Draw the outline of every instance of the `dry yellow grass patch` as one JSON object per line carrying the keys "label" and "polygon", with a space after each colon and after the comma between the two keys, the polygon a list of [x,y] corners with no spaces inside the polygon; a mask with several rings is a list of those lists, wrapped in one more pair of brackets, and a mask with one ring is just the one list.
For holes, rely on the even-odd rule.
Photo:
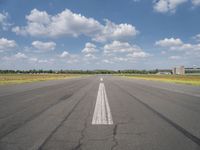
{"label": "dry yellow grass patch", "polygon": [[17,84],[22,83],[35,82],[39,81],[54,80],[64,79],[80,77],[83,75],[73,74],[0,74],[0,85],[9,84]]}
{"label": "dry yellow grass patch", "polygon": [[188,84],[193,85],[200,86],[200,75],[125,75],[126,77],[131,78],[140,79],[149,80],[153,80],[166,82],[179,83],[184,84]]}

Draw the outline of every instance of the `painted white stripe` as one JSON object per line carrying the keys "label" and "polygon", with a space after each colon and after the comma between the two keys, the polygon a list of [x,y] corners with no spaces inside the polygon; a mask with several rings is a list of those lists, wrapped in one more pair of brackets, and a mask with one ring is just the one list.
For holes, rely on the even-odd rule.
{"label": "painted white stripe", "polygon": [[95,125],[101,125],[99,124],[105,125],[109,125],[113,124],[112,116],[111,113],[107,97],[105,88],[104,83],[100,83],[99,86],[98,95],[97,93],[97,98],[95,106],[94,114],[93,115],[92,124]]}
{"label": "painted white stripe", "polygon": [[100,78],[100,81],[103,81],[103,78]]}

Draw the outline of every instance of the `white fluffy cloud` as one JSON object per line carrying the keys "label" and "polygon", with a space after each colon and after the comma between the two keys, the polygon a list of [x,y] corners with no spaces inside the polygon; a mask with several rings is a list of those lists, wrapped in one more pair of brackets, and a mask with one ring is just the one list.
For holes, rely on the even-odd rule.
{"label": "white fluffy cloud", "polygon": [[59,56],[62,58],[66,58],[66,57],[70,56],[69,52],[65,51]]}
{"label": "white fluffy cloud", "polygon": [[131,45],[127,42],[113,41],[112,43],[108,44],[107,43],[104,47],[104,53],[114,53],[112,52],[117,53],[115,52],[122,53],[126,52],[130,53],[131,52],[142,51],[141,48],[136,45]]}
{"label": "white fluffy cloud", "polygon": [[162,47],[166,47],[179,46],[183,44],[183,42],[178,38],[165,38],[165,39],[157,41],[156,41],[155,45],[161,46]]}
{"label": "white fluffy cloud", "polygon": [[82,53],[88,54],[95,53],[99,50],[96,49],[96,45],[95,45],[92,43],[88,43],[90,42],[86,43],[84,49],[83,48]]}
{"label": "white fluffy cloud", "polygon": [[33,41],[32,44],[32,46],[38,49],[43,51],[47,51],[54,50],[56,46],[56,43],[52,42],[47,42],[37,41]]}
{"label": "white fluffy cloud", "polygon": [[[160,40],[155,43],[156,45],[161,46],[161,47],[174,52],[181,52],[181,54],[186,55],[190,55],[194,57],[199,56],[200,56],[200,43],[194,44],[188,43],[184,43],[181,39],[177,38],[178,39],[171,38],[169,39],[165,38],[164,40]],[[170,58],[173,59],[173,58],[174,57]]]}
{"label": "white fluffy cloud", "polygon": [[46,13],[48,12],[42,11],[38,11],[37,9],[33,9],[30,14],[31,15],[27,15],[26,18],[29,22],[35,22],[43,24],[49,24],[50,22],[50,18],[51,16]]}
{"label": "white fluffy cloud", "polygon": [[93,37],[93,40],[99,42],[104,42],[110,40],[117,40],[129,37],[134,36],[139,33],[133,25],[129,24],[116,24],[108,20],[105,20],[106,24],[102,29],[103,30],[94,36],[96,37]]}
{"label": "white fluffy cloud", "polygon": [[[152,56],[151,55],[143,50],[138,46],[136,45],[130,44],[127,42],[113,41],[112,43],[104,45],[103,50],[104,48],[104,54],[110,58],[108,59],[112,62],[126,62],[140,59],[150,57],[148,56]],[[108,60],[107,58],[106,60]]]}
{"label": "white fluffy cloud", "polygon": [[79,56],[74,54],[71,54],[67,51],[63,51],[59,56],[63,61],[64,59],[67,63],[72,64],[70,63],[75,63],[79,62]]}
{"label": "white fluffy cloud", "polygon": [[0,38],[0,50],[2,51],[13,48],[17,46],[16,42],[13,40],[9,40],[5,38]]}
{"label": "white fluffy cloud", "polygon": [[19,52],[13,56],[18,59],[23,59],[28,58],[24,53]]}
{"label": "white fluffy cloud", "polygon": [[69,36],[78,36],[82,34],[85,35],[89,35],[93,34],[98,31],[101,30],[101,24],[97,21],[92,18],[86,18],[86,17],[79,14],[74,13],[67,9],[66,9],[60,13],[54,16],[50,15],[45,11],[40,11],[36,9],[33,9],[30,13],[30,14],[26,16],[27,22],[27,26],[21,27],[14,27],[12,30],[18,34],[36,36],[41,36],[54,37],[66,35]]}
{"label": "white fluffy cloud", "polygon": [[156,12],[165,13],[169,13],[167,12],[174,13],[175,13],[178,6],[179,6],[187,2],[189,2],[194,6],[200,6],[200,0],[153,0],[154,7],[153,5],[153,7]]}
{"label": "white fluffy cloud", "polygon": [[81,52],[83,53],[85,58],[84,59],[84,60],[89,61],[90,60],[97,59],[97,56],[96,58],[95,53],[99,52],[98,51],[97,48],[95,44],[91,43],[87,42],[89,43],[86,43],[84,48]]}
{"label": "white fluffy cloud", "polygon": [[108,40],[119,39],[128,37],[133,36],[135,36],[138,32],[134,26],[130,24],[125,24],[127,23],[117,25],[108,20],[106,20],[106,24],[104,25],[100,23],[96,20],[92,18],[88,18],[80,14],[74,13],[68,9],[66,9],[60,13],[59,13],[55,15],[50,15],[45,11],[40,11],[36,9],[33,9],[30,13],[30,14],[26,16],[27,21],[27,25],[22,27],[16,26],[11,30],[14,32],[20,35],[42,36],[49,37],[70,36],[76,37],[82,35],[84,35],[92,38],[92,40],[99,42],[104,42]]}
{"label": "white fluffy cloud", "polygon": [[188,1],[189,0],[156,0],[158,1],[154,0],[154,10],[158,12],[163,13],[169,12],[173,13],[175,12],[177,7],[182,4]]}

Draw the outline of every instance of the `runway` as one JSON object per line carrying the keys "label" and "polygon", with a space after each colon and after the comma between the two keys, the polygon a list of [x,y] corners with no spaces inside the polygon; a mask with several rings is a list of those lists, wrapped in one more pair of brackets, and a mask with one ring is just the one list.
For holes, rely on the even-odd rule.
{"label": "runway", "polygon": [[0,86],[0,150],[96,150],[200,150],[200,87],[168,83],[164,83],[156,81],[149,81],[104,75],[96,75],[82,78],[32,83],[18,85]]}

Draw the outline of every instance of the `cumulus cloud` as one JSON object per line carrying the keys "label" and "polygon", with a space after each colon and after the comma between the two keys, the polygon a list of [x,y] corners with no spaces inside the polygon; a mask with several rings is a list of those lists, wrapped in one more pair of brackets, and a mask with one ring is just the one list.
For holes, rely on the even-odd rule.
{"label": "cumulus cloud", "polygon": [[67,63],[71,64],[74,63],[79,62],[79,57],[77,56],[79,55],[71,54],[67,51],[63,51],[59,56],[63,61],[64,59]]}
{"label": "cumulus cloud", "polygon": [[16,42],[13,40],[9,40],[5,38],[0,38],[0,51],[5,51],[5,50],[13,48],[17,46]]}
{"label": "cumulus cloud", "polygon": [[56,46],[56,43],[52,42],[47,42],[37,41],[33,41],[32,44],[32,46],[38,49],[38,50],[47,51],[54,50]]}
{"label": "cumulus cloud", "polygon": [[127,53],[138,51],[142,51],[142,49],[136,45],[131,45],[127,42],[113,41],[112,43],[104,45],[104,53],[114,53],[112,52],[117,53],[115,52],[120,53],[129,52]]}
{"label": "cumulus cloud", "polygon": [[160,40],[155,42],[155,46],[156,45],[163,47],[164,47],[179,46],[183,44],[183,42],[178,38],[166,38],[162,40]]}
{"label": "cumulus cloud", "polygon": [[150,57],[148,56],[152,56],[150,54],[146,52],[138,46],[133,44],[130,44],[127,42],[113,41],[112,43],[104,45],[104,48],[103,46],[105,56],[109,56],[109,60],[112,62],[126,62],[140,59]]}
{"label": "cumulus cloud", "polygon": [[50,18],[51,16],[46,13],[48,12],[42,11],[38,11],[37,9],[33,9],[30,14],[31,15],[27,15],[26,18],[29,22],[35,22],[43,24],[49,24],[50,22]]}
{"label": "cumulus cloud", "polygon": [[189,0],[154,0],[154,5],[153,7],[156,12],[164,13],[171,12],[169,13],[174,13],[179,5],[180,5],[188,1]]}
{"label": "cumulus cloud", "polygon": [[92,59],[96,59],[97,57],[95,55],[96,52],[98,52],[97,48],[95,44],[91,43],[87,42],[89,43],[86,43],[84,49],[81,51],[84,55],[86,61],[87,59],[87,61]]}
{"label": "cumulus cloud", "polygon": [[94,53],[98,51],[96,48],[96,45],[92,43],[88,43],[90,42],[86,43],[84,49],[83,48],[82,53],[88,54],[89,53]]}
{"label": "cumulus cloud", "polygon": [[133,25],[124,23],[125,24],[116,24],[106,19],[105,21],[106,23],[104,27],[103,26],[102,31],[95,35],[95,37],[93,37],[93,40],[99,42],[104,42],[110,40],[117,40],[133,36],[137,35],[139,33]]}
{"label": "cumulus cloud", "polygon": [[194,44],[188,43],[184,43],[181,39],[177,38],[178,39],[171,38],[169,39],[165,38],[164,40],[160,40],[155,42],[155,44],[162,47],[163,48],[164,46],[164,48],[169,50],[172,51],[177,52],[181,52],[187,55],[198,56],[200,56],[200,43]]}
{"label": "cumulus cloud", "polygon": [[68,9],[66,9],[60,13],[59,13],[55,15],[50,15],[45,11],[40,11],[36,9],[33,9],[30,13],[30,14],[26,16],[27,24],[26,26],[16,26],[12,28],[12,31],[20,35],[40,36],[49,37],[71,36],[76,37],[82,35],[84,35],[92,38],[93,41],[102,42],[109,40],[126,38],[131,36],[135,36],[138,32],[134,26],[133,25],[124,23],[125,24],[116,24],[108,20],[105,20],[106,24],[104,25],[100,23],[96,20],[95,19],[86,17],[80,14],[74,13]]}
{"label": "cumulus cloud", "polygon": [[26,16],[27,22],[27,26],[21,27],[17,26],[13,28],[13,31],[17,34],[28,35],[35,36],[39,36],[54,37],[66,35],[69,36],[78,36],[82,34],[85,35],[89,35],[93,34],[98,31],[101,30],[101,24],[97,21],[92,18],[85,18],[87,17],[80,15],[82,14],[77,14],[72,12],[68,9],[66,9],[60,13],[57,13],[59,14],[53,16],[48,14],[46,11],[40,11],[36,9],[33,9],[30,13],[30,14]]}
{"label": "cumulus cloud", "polygon": [[18,59],[23,59],[28,58],[24,53],[19,52],[13,56]]}
{"label": "cumulus cloud", "polygon": [[2,12],[4,13],[0,13],[0,26],[3,30],[7,30],[9,26],[10,26],[12,25],[8,22],[8,18],[9,14],[6,12]]}
{"label": "cumulus cloud", "polygon": [[70,56],[69,52],[65,51],[59,56],[62,58],[66,58],[66,57]]}

